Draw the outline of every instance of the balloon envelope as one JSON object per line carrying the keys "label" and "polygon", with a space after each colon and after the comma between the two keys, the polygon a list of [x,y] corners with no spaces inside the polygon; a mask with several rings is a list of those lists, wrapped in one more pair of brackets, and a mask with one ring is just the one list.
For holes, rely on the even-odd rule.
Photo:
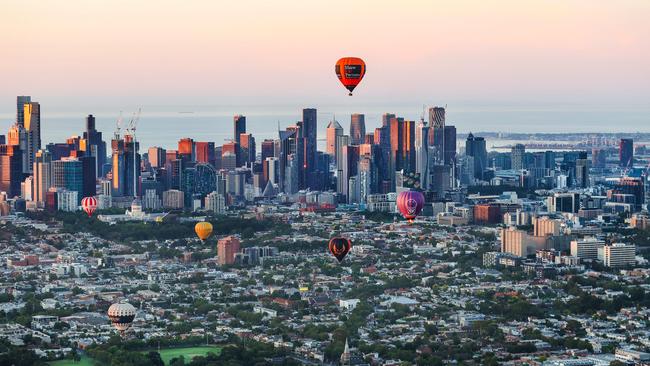
{"label": "balloon envelope", "polygon": [[213,230],[213,225],[208,222],[200,222],[195,225],[195,231],[197,235],[200,239],[204,241],[205,240],[210,236]]}
{"label": "balloon envelope", "polygon": [[409,220],[413,220],[421,211],[423,207],[424,203],[424,197],[422,193],[418,191],[403,191],[398,195],[397,200],[397,206],[399,210],[403,217]]}
{"label": "balloon envelope", "polygon": [[340,237],[333,237],[329,242],[328,246],[330,251],[337,259],[340,264],[345,257],[348,253],[351,248],[351,241],[348,239]]}
{"label": "balloon envelope", "polygon": [[81,204],[83,209],[87,214],[90,218],[92,215],[95,211],[97,207],[97,200],[93,197],[86,197],[82,199]]}
{"label": "balloon envelope", "polygon": [[361,58],[353,57],[345,57],[338,60],[335,66],[335,71],[338,78],[345,88],[349,90],[349,94],[351,97],[352,92],[364,77],[366,70],[365,62]]}
{"label": "balloon envelope", "polygon": [[116,329],[122,333],[129,329],[135,317],[136,309],[132,305],[128,303],[120,302],[111,305],[108,310],[107,314],[111,322]]}

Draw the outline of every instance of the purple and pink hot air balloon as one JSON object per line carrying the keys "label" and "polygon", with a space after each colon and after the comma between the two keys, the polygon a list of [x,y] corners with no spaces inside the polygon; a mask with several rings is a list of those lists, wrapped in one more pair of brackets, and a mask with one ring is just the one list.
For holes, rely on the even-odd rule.
{"label": "purple and pink hot air balloon", "polygon": [[397,207],[405,219],[412,221],[421,211],[423,207],[424,203],[424,197],[422,193],[418,191],[404,191],[400,192],[397,198]]}

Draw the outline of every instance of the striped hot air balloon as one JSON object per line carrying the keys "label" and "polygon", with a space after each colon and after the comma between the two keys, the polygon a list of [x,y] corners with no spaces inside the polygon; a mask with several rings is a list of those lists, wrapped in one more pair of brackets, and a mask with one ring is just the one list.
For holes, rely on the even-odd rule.
{"label": "striped hot air balloon", "polygon": [[129,329],[135,317],[136,313],[136,309],[131,304],[124,302],[119,302],[111,305],[108,310],[107,314],[110,320],[113,325],[120,333],[123,336],[125,332]]}
{"label": "striped hot air balloon", "polygon": [[412,221],[421,211],[423,207],[424,203],[424,197],[422,193],[418,191],[403,191],[398,195],[396,204],[400,212],[406,220]]}
{"label": "striped hot air balloon", "polygon": [[93,197],[86,197],[82,199],[81,204],[83,209],[87,214],[90,218],[92,216],[95,211],[97,207],[97,200]]}

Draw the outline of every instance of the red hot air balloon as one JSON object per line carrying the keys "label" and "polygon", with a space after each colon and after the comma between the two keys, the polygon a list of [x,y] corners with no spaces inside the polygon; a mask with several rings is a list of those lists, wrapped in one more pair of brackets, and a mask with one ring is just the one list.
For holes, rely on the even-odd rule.
{"label": "red hot air balloon", "polygon": [[93,197],[86,197],[82,199],[81,203],[83,210],[87,213],[90,218],[92,215],[95,211],[97,207],[97,200]]}
{"label": "red hot air balloon", "polygon": [[335,72],[340,81],[349,91],[349,95],[352,96],[352,92],[364,77],[366,70],[366,65],[362,59],[355,57],[345,57],[338,60],[335,66]]}
{"label": "red hot air balloon", "polygon": [[424,203],[424,197],[422,193],[418,191],[403,191],[398,195],[397,200],[397,206],[402,215],[407,219],[411,221],[420,213],[423,207]]}
{"label": "red hot air balloon", "polygon": [[339,237],[333,237],[329,242],[328,246],[330,251],[337,259],[340,264],[343,260],[350,250],[352,245],[350,240],[345,238]]}

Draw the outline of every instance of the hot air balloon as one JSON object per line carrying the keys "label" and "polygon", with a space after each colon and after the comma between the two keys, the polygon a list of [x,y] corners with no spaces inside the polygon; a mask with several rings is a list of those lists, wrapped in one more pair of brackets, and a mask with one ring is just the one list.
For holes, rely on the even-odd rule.
{"label": "hot air balloon", "polygon": [[422,193],[418,191],[403,191],[398,195],[397,200],[397,206],[403,217],[412,222],[412,221],[421,211],[423,207],[424,203],[424,197]]}
{"label": "hot air balloon", "polygon": [[343,260],[350,250],[352,245],[351,241],[349,239],[341,237],[333,237],[329,242],[328,246],[330,251],[337,259],[340,264]]}
{"label": "hot air balloon", "polygon": [[92,215],[95,211],[97,207],[97,200],[93,197],[86,197],[82,199],[81,204],[83,209],[87,214],[90,218]]}
{"label": "hot air balloon", "polygon": [[136,311],[135,307],[128,303],[124,302],[120,302],[118,303],[112,304],[109,308],[107,313],[110,320],[113,325],[120,333],[123,337],[125,332],[129,329],[135,317]]}
{"label": "hot air balloon", "polygon": [[195,231],[198,237],[203,241],[205,241],[211,234],[213,230],[213,227],[211,223],[207,222],[200,222],[195,225]]}
{"label": "hot air balloon", "polygon": [[359,83],[360,83],[364,76],[366,71],[366,65],[362,59],[355,57],[345,57],[338,60],[335,66],[335,71],[337,76],[341,82],[349,91],[349,95],[352,96],[352,92]]}

